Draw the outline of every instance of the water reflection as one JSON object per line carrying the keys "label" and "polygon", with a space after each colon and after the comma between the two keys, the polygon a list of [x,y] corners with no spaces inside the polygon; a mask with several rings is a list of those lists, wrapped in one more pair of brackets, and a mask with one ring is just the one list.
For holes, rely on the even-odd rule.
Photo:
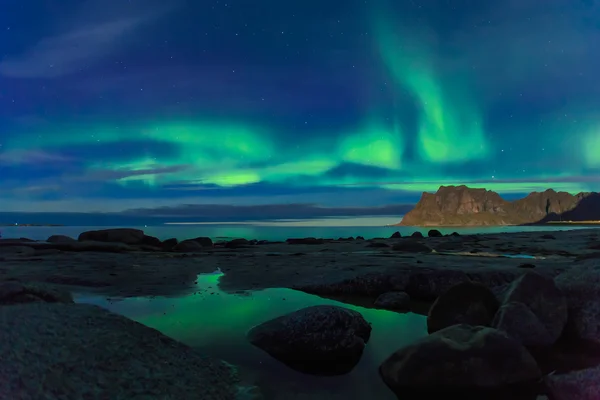
{"label": "water reflection", "polygon": [[[268,289],[251,293],[227,294],[218,290],[218,281],[222,273],[199,275],[197,291],[193,294],[178,298],[143,298],[109,299],[93,296],[76,295],[76,302],[96,304],[156,329],[171,337],[201,350],[206,354],[220,358],[239,366],[245,380],[258,384],[267,399],[374,399],[396,399],[379,378],[377,371],[379,364],[396,349],[427,334],[425,317],[413,313],[401,314],[349,305],[287,289]],[[318,377],[301,374],[290,369],[248,343],[245,337],[246,332],[255,325],[304,307],[324,304],[330,304],[342,306],[359,311],[373,326],[372,334],[361,361],[351,373],[336,377]]]}

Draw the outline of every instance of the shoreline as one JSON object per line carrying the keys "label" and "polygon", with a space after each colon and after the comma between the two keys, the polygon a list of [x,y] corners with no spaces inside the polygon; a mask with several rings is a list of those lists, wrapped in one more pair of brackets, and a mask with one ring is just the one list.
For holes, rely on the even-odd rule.
{"label": "shoreline", "polygon": [[[600,248],[590,248],[590,240],[597,238],[600,232],[597,228],[556,231],[490,233],[435,237],[413,237],[364,239],[356,238],[323,239],[315,238],[292,239],[285,242],[240,239],[213,241],[208,238],[187,239],[182,241],[171,240],[179,246],[168,249],[159,246],[166,242],[152,237],[149,244],[125,244],[120,238],[111,243],[95,240],[81,241],[71,238],[59,238],[57,242],[0,239],[1,280],[16,279],[64,285],[82,291],[127,297],[142,295],[170,295],[191,290],[197,275],[221,269],[225,273],[220,285],[226,291],[258,290],[270,287],[292,288],[319,294],[336,294],[333,286],[347,279],[358,279],[369,274],[381,274],[387,277],[414,272],[443,269],[478,275],[492,275],[500,270],[513,278],[523,272],[519,265],[534,263],[537,271],[547,271],[551,274],[576,262],[585,263],[587,258],[600,258]],[[125,228],[124,231],[140,231]]]}

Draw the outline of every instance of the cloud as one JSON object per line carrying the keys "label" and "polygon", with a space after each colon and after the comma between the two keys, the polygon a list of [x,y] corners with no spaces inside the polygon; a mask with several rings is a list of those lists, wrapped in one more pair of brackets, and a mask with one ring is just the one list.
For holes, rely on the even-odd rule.
{"label": "cloud", "polygon": [[108,7],[111,15],[100,21],[94,21],[93,9],[94,1],[88,3],[79,12],[76,25],[67,31],[42,38],[37,43],[27,50],[19,54],[6,57],[0,64],[0,74],[6,77],[17,78],[56,78],[77,72],[94,64],[106,57],[122,46],[124,40],[145,23],[165,13],[168,9],[163,7],[151,12],[138,12],[134,15],[127,16],[119,15],[122,8],[112,5]]}
{"label": "cloud", "polygon": [[72,161],[75,159],[56,153],[49,152],[42,150],[11,150],[9,151],[0,152],[0,165],[46,164],[51,163],[62,163]]}

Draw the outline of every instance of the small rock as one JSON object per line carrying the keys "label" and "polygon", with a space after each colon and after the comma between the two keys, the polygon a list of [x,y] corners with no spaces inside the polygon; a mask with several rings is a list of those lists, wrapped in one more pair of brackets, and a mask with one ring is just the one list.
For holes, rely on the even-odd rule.
{"label": "small rock", "polygon": [[416,238],[422,238],[424,237],[422,233],[418,231],[416,231],[411,234],[411,237]]}
{"label": "small rock", "polygon": [[428,231],[428,237],[443,237],[442,233],[438,230],[436,229],[432,229]]}
{"label": "small rock", "polygon": [[171,239],[167,239],[162,242],[162,249],[166,251],[170,251],[180,242],[175,238],[169,238]]}
{"label": "small rock", "polygon": [[46,241],[46,242],[53,243],[73,243],[77,241],[77,240],[68,236],[64,235],[51,235]]}
{"label": "small rock", "polygon": [[452,326],[436,332],[408,346],[397,351],[382,363],[379,369],[380,374],[387,386],[402,400],[407,394],[416,392],[424,395],[429,391],[441,391],[461,389],[468,393],[480,389],[496,390],[512,385],[533,382],[541,377],[541,372],[534,359],[522,344],[493,328],[461,324]]}
{"label": "small rock", "polygon": [[176,245],[173,247],[173,251],[178,252],[201,252],[203,249],[201,245],[196,241],[192,239],[188,239],[180,242]]}
{"label": "small rock", "polygon": [[199,243],[202,247],[206,247],[211,248],[215,245],[210,237],[197,237],[193,239],[191,239]]}
{"label": "small rock", "polygon": [[142,239],[142,244],[147,246],[158,247],[162,247],[162,241],[154,236],[144,235]]}
{"label": "small rock", "polygon": [[519,265],[516,267],[521,268],[528,269],[532,269],[536,267],[534,264],[528,263],[524,263]]}
{"label": "small rock", "polygon": [[144,233],[142,230],[129,228],[118,228],[114,229],[95,230],[83,232],[78,236],[78,241],[89,241],[102,242],[121,243],[131,245],[139,245],[143,244],[144,237]]}
{"label": "small rock", "polygon": [[499,307],[499,303],[494,294],[491,290],[481,284],[467,281],[453,286],[444,293],[438,297],[431,307],[427,318],[428,332],[432,333],[456,324],[466,324],[476,326],[490,326],[495,314]]}
{"label": "small rock", "polygon": [[398,231],[394,232],[390,237],[391,239],[400,238],[402,237],[401,233]]}
{"label": "small rock", "polygon": [[376,248],[386,248],[390,247],[389,245],[383,242],[371,242],[365,247]]}
{"label": "small rock", "polygon": [[237,238],[239,239],[234,239],[229,241],[225,243],[225,248],[233,249],[250,247],[251,243],[246,239],[242,238]]}
{"label": "small rock", "polygon": [[376,307],[389,310],[410,310],[410,296],[404,292],[396,291],[394,292],[387,292],[382,294],[378,296],[374,303]]}
{"label": "small rock", "polygon": [[269,354],[276,359],[294,369],[305,373],[317,375],[340,375],[350,372],[359,361],[371,333],[371,326],[358,312],[341,307],[324,305],[310,307],[270,320],[251,329],[247,335],[249,341]]}
{"label": "small rock", "polygon": [[541,235],[540,238],[543,239],[552,240],[556,240],[556,237],[554,235],[548,234],[543,234],[545,235]]}

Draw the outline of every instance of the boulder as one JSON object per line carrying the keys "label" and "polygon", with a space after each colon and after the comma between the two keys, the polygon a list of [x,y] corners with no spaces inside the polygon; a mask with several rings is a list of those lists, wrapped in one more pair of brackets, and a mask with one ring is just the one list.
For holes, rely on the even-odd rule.
{"label": "boulder", "polygon": [[235,249],[240,248],[245,248],[250,246],[252,244],[247,239],[241,238],[237,238],[239,239],[233,239],[225,243],[225,248]]}
{"label": "boulder", "polygon": [[96,230],[83,232],[79,235],[78,240],[79,241],[113,242],[131,245],[139,245],[143,244],[145,235],[142,230],[129,228],[117,228],[113,229]]}
{"label": "boulder", "polygon": [[210,237],[197,237],[193,239],[191,239],[197,242],[203,247],[207,247],[211,248],[215,245]]}
{"label": "boulder", "polygon": [[203,249],[202,245],[196,241],[192,239],[188,239],[180,242],[173,246],[172,250],[176,252],[201,252]]}
{"label": "boulder", "polygon": [[410,309],[410,296],[404,292],[398,291],[393,291],[384,293],[378,296],[374,303],[375,307],[383,309],[399,311],[406,311]]}
{"label": "boulder", "polygon": [[600,367],[597,367],[574,371],[564,374],[553,374],[549,375],[544,379],[548,392],[553,400],[596,400],[600,399]]}
{"label": "boulder", "polygon": [[[416,393],[425,396],[431,390],[445,395],[462,390],[471,395],[481,390],[495,391],[513,386],[532,383],[541,378],[541,372],[534,359],[523,345],[500,331],[489,327],[475,326],[462,324],[452,326],[436,332],[414,343],[395,352],[381,364],[379,371],[383,380],[399,399],[410,398],[405,396]],[[490,398],[486,396],[478,398]],[[516,398],[512,396],[505,398]]]}
{"label": "boulder", "polygon": [[503,298],[503,305],[497,314],[492,325],[496,328],[505,332],[510,336],[520,341],[527,346],[548,346],[554,344],[560,337],[567,322],[568,314],[567,302],[565,297],[551,277],[545,276],[532,271],[529,271],[518,278],[510,285]]}
{"label": "boulder", "polygon": [[573,338],[587,340],[600,344],[600,266],[594,267],[583,266],[583,267],[573,266],[566,271],[560,274],[554,279],[557,286],[565,296],[567,300],[568,310],[568,318],[564,333]]}
{"label": "boulder", "polygon": [[51,243],[73,243],[77,241],[77,240],[71,237],[64,235],[51,235],[46,241],[46,242]]}
{"label": "boulder", "polygon": [[266,352],[279,361],[298,371],[315,375],[340,375],[350,372],[359,361],[371,333],[371,325],[357,312],[346,308],[335,306],[323,305],[319,306],[308,307],[263,323],[253,328],[248,332],[247,336],[250,343]]}
{"label": "boulder", "polygon": [[141,324],[96,306],[80,304],[35,303],[0,308],[0,397],[7,399],[36,400],[42,397],[47,400],[76,399],[178,399],[235,400],[238,392],[238,379],[232,367],[221,361],[208,358],[193,349]]}
{"label": "boulder", "polygon": [[492,291],[486,287],[478,283],[467,281],[452,286],[448,290],[438,297],[429,310],[427,320],[428,332],[432,333],[456,324],[462,324],[486,326],[491,326],[495,314],[499,307],[499,303]]}
{"label": "boulder", "polygon": [[436,229],[432,229],[428,231],[428,237],[443,237],[442,233],[438,230]]}

